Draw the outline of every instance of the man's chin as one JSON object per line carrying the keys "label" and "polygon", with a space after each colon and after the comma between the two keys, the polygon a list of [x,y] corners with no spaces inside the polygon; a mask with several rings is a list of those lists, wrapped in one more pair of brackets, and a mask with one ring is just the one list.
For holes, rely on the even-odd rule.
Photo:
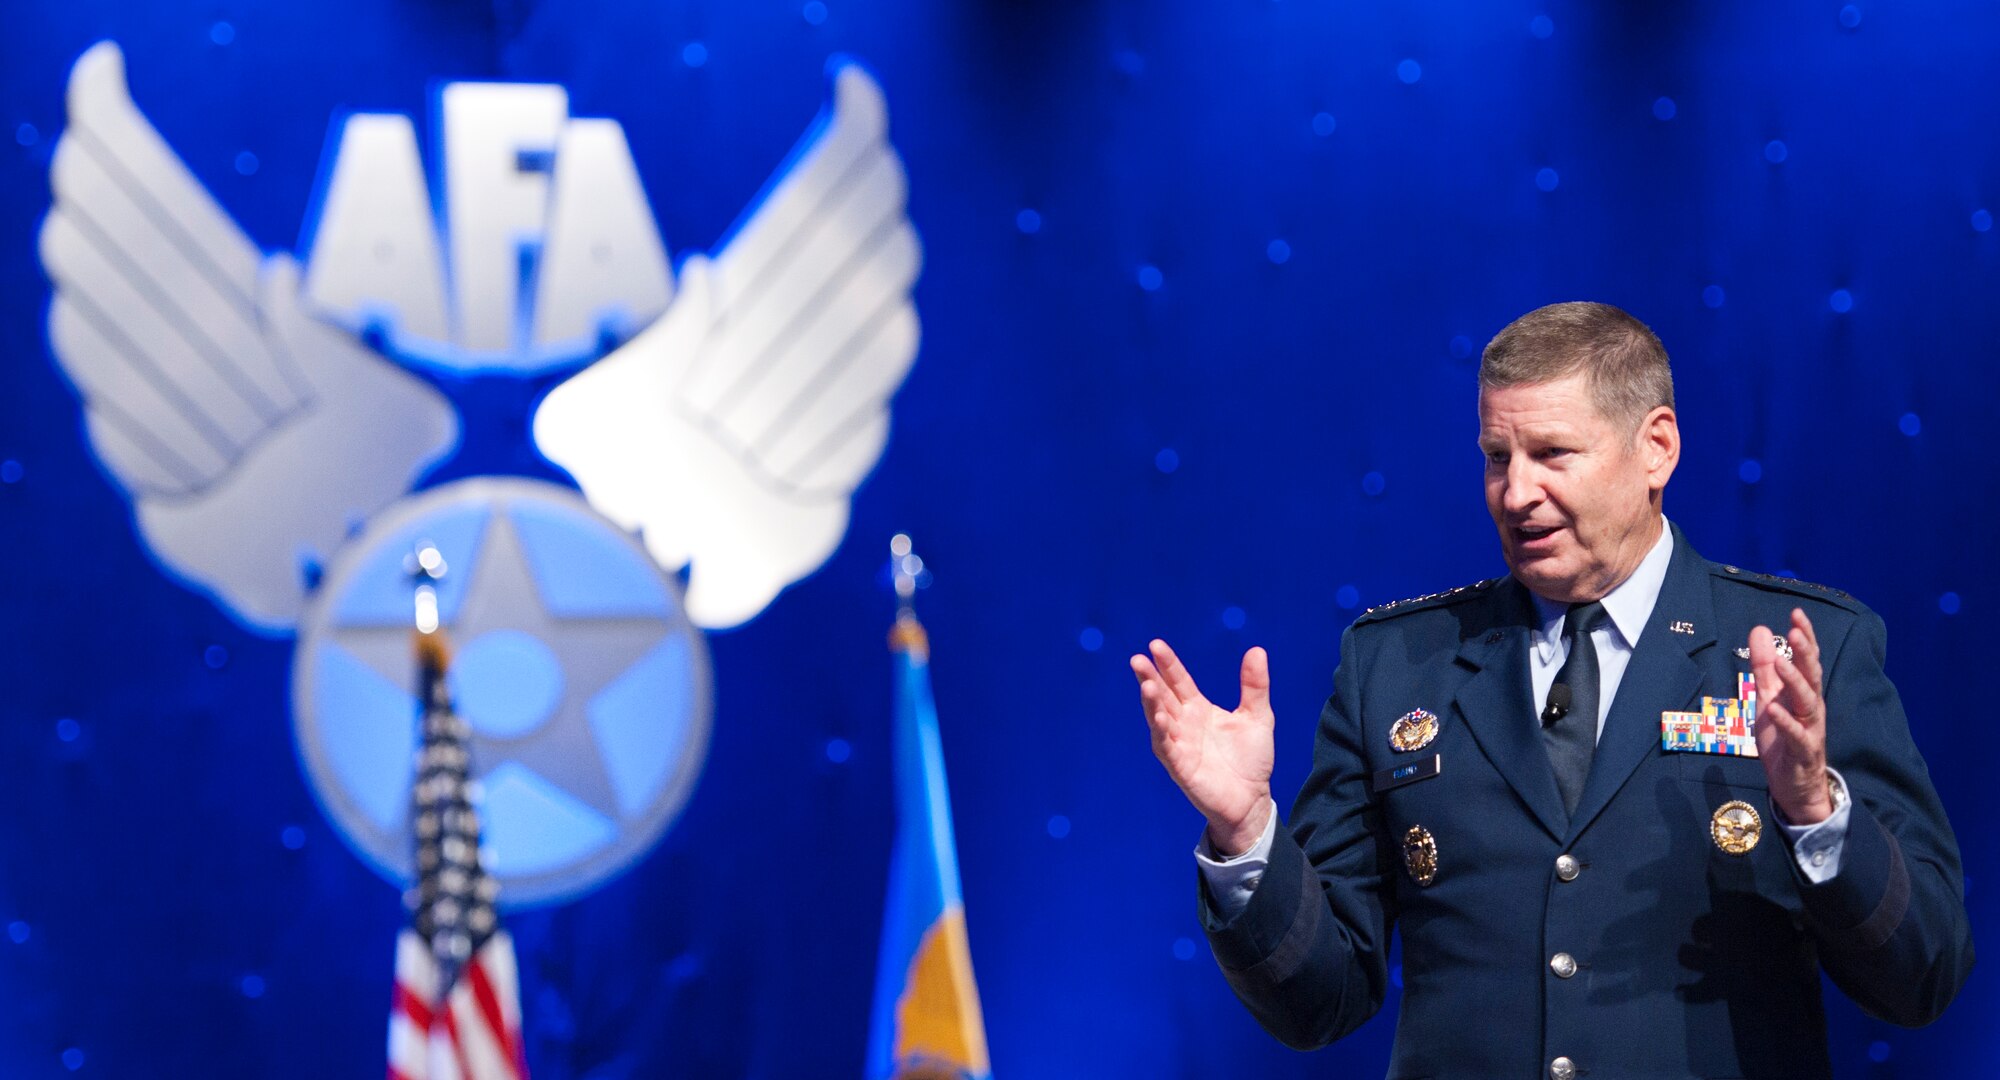
{"label": "man's chin", "polygon": [[1510,553],[1510,569],[1515,577],[1533,593],[1547,600],[1560,603],[1571,603],[1578,590],[1575,575],[1555,555],[1525,556],[1519,553]]}

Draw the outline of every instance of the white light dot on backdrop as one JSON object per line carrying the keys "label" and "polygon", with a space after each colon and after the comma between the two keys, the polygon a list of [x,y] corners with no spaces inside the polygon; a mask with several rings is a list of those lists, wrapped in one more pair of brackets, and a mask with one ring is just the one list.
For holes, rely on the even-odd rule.
{"label": "white light dot on backdrop", "polygon": [[1672,121],[1677,115],[1677,104],[1673,98],[1664,95],[1655,99],[1652,105],[1652,113],[1655,118],[1661,121]]}
{"label": "white light dot on backdrop", "polygon": [[1273,239],[1267,244],[1266,253],[1267,258],[1273,265],[1283,265],[1288,261],[1292,253],[1290,245],[1284,239]]}
{"label": "white light dot on backdrop", "polygon": [[1940,611],[1947,615],[1955,615],[1959,613],[1962,607],[1961,597],[1955,592],[1947,591],[1939,597],[1938,604]]}
{"label": "white light dot on backdrop", "polygon": [[258,974],[246,974],[239,980],[239,989],[244,997],[253,1000],[262,998],[267,988],[265,980]]}
{"label": "white light dot on backdrop", "polygon": [[85,1060],[85,1055],[80,1049],[73,1047],[63,1050],[60,1056],[62,1063],[67,1070],[73,1072],[79,1071],[83,1067]]}
{"label": "white light dot on backdrop", "polygon": [[1122,74],[1129,77],[1136,77],[1143,74],[1146,66],[1143,56],[1134,50],[1128,49],[1121,49],[1114,52],[1112,60],[1114,68]]}
{"label": "white light dot on backdrop", "polygon": [[1772,164],[1782,164],[1789,158],[1789,149],[1786,143],[1781,140],[1774,139],[1766,143],[1763,152],[1766,161]]}
{"label": "white light dot on backdrop", "polygon": [[1046,829],[1050,837],[1060,840],[1066,838],[1071,833],[1071,822],[1065,815],[1057,814],[1050,817],[1046,824]]}
{"label": "white light dot on backdrop", "polygon": [[244,177],[254,175],[260,167],[260,162],[256,154],[248,150],[240,151],[235,157],[233,164],[235,171]]}
{"label": "white light dot on backdrop", "polygon": [[1878,1040],[1871,1043],[1867,1051],[1869,1059],[1877,1064],[1887,1062],[1891,1055],[1891,1045],[1885,1041]]}
{"label": "white light dot on backdrop", "polygon": [[1335,596],[1336,603],[1342,610],[1353,610],[1359,606],[1360,596],[1358,589],[1350,584],[1339,586]]}
{"label": "white light dot on backdrop", "polygon": [[818,26],[823,24],[827,20],[828,10],[826,5],[818,0],[811,0],[803,6],[801,13],[803,18],[809,25]]}
{"label": "white light dot on backdrop", "polygon": [[1557,171],[1552,168],[1544,167],[1535,174],[1535,184],[1538,189],[1546,193],[1555,191],[1559,187],[1560,177]]}
{"label": "white light dot on backdrop", "polygon": [[1095,627],[1085,627],[1079,634],[1078,639],[1079,647],[1088,652],[1097,652],[1102,648],[1105,642],[1105,637],[1102,631]]}
{"label": "white light dot on backdrop", "polygon": [[1361,478],[1361,486],[1364,493],[1370,496],[1380,496],[1386,489],[1386,479],[1382,473],[1375,471],[1370,471]]}
{"label": "white light dot on backdrop", "polygon": [[295,851],[301,850],[305,846],[306,840],[306,833],[302,827],[295,825],[285,827],[280,833],[280,844],[288,850]]}
{"label": "white light dot on backdrop", "polygon": [[828,740],[825,745],[824,752],[829,762],[836,764],[844,764],[852,757],[852,746],[847,740],[836,737]]}
{"label": "white light dot on backdrop", "polygon": [[1233,630],[1241,630],[1247,622],[1247,616],[1242,608],[1235,606],[1230,606],[1225,608],[1221,614],[1221,622],[1226,629]]}
{"label": "white light dot on backdrop", "polygon": [[1847,29],[1855,29],[1860,25],[1862,18],[1862,11],[1858,6],[1849,4],[1842,7],[1839,12],[1838,17],[1841,26]]}
{"label": "white light dot on backdrop", "polygon": [[1848,314],[1854,306],[1854,296],[1847,289],[1837,289],[1829,294],[1828,305],[1832,312],[1839,314]]}
{"label": "white light dot on backdrop", "polygon": [[1016,213],[1015,224],[1018,231],[1025,235],[1033,235],[1038,233],[1042,226],[1042,217],[1038,211],[1032,208],[1023,208]]}
{"label": "white light dot on backdrop", "polygon": [[1907,437],[1915,437],[1921,433],[1922,427],[1921,418],[1915,412],[1907,412],[1898,419],[1898,430]]}
{"label": "white light dot on backdrop", "polygon": [[1332,135],[1337,127],[1336,117],[1326,112],[1318,112],[1312,119],[1311,123],[1313,131],[1319,136],[1324,137]]}
{"label": "white light dot on backdrop", "polygon": [[32,123],[22,122],[16,128],[15,137],[18,144],[23,147],[29,147],[38,142],[40,137],[38,129]]}
{"label": "white light dot on backdrop", "polygon": [[1973,212],[1970,219],[1972,227],[1976,232],[1985,233],[1992,229],[1994,221],[1993,213],[1984,208],[1980,208]]}
{"label": "white light dot on backdrop", "polygon": [[81,736],[81,724],[73,718],[64,717],[58,719],[55,726],[58,739],[65,743],[73,743]]}
{"label": "white light dot on backdrop", "polygon": [[1704,305],[1711,309],[1720,309],[1726,301],[1726,292],[1720,285],[1709,285],[1704,288],[1701,295]]}
{"label": "white light dot on backdrop", "polygon": [[688,68],[699,68],[705,65],[709,58],[709,52],[704,43],[697,41],[686,43],[681,52],[681,59]]}
{"label": "white light dot on backdrop", "polygon": [[1762,479],[1763,471],[1761,464],[1756,458],[1746,458],[1740,462],[1738,470],[1739,479],[1746,484],[1756,484]]}
{"label": "white light dot on backdrop", "polygon": [[1139,267],[1136,274],[1136,281],[1143,290],[1150,292],[1158,291],[1164,285],[1164,276],[1161,270],[1150,264],[1144,264]]}
{"label": "white light dot on backdrop", "polygon": [[219,670],[228,664],[229,653],[226,647],[218,644],[205,648],[203,656],[204,663],[210,670]]}
{"label": "white light dot on backdrop", "polygon": [[236,30],[232,24],[226,21],[216,21],[209,29],[209,38],[214,45],[225,46],[232,44],[236,38]]}
{"label": "white light dot on backdrop", "polygon": [[1555,28],[1553,21],[1550,17],[1544,14],[1538,14],[1531,19],[1529,23],[1530,34],[1539,39],[1548,39],[1553,35]]}
{"label": "white light dot on backdrop", "polygon": [[31,938],[31,927],[24,921],[16,920],[9,923],[7,932],[10,940],[17,945],[26,944]]}
{"label": "white light dot on backdrop", "polygon": [[1196,952],[1196,945],[1191,939],[1184,937],[1176,938],[1172,945],[1172,954],[1177,960],[1186,961],[1192,960]]}
{"label": "white light dot on backdrop", "polygon": [[1407,85],[1413,85],[1421,80],[1423,72],[1422,65],[1413,59],[1404,59],[1397,64],[1396,75],[1401,82]]}
{"label": "white light dot on backdrop", "polygon": [[9,484],[17,483],[23,478],[25,471],[23,464],[17,460],[10,459],[0,462],[0,481]]}
{"label": "white light dot on backdrop", "polygon": [[1449,342],[1450,355],[1455,359],[1462,360],[1470,359],[1473,355],[1474,349],[1473,343],[1469,337],[1464,335],[1455,335]]}
{"label": "white light dot on backdrop", "polygon": [[1177,470],[1180,464],[1180,458],[1177,452],[1171,448],[1164,448],[1157,452],[1154,463],[1157,470],[1163,474],[1171,474]]}

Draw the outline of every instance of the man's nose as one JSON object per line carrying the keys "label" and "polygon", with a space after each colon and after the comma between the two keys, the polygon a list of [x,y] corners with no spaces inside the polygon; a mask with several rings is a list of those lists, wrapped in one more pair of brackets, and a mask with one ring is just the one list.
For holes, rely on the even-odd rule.
{"label": "man's nose", "polygon": [[1542,501],[1544,494],[1534,462],[1517,457],[1508,466],[1503,490],[1502,507],[1511,514],[1523,513]]}

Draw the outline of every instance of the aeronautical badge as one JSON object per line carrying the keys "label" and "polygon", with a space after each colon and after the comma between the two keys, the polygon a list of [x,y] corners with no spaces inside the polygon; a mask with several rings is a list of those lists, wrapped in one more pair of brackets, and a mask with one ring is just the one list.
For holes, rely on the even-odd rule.
{"label": "aeronautical badge", "polygon": [[1412,825],[1403,838],[1403,853],[1408,873],[1418,886],[1428,886],[1434,881],[1438,867],[1437,847],[1432,835],[1422,825]]}
{"label": "aeronautical badge", "polygon": [[[1794,652],[1792,647],[1784,636],[1773,634],[1773,645],[1777,655],[1790,662],[1794,657]],[[1737,647],[1734,652],[1739,659],[1749,659],[1750,655],[1749,647]]]}
{"label": "aeronautical badge", "polygon": [[1439,720],[1435,715],[1421,708],[1417,708],[1397,719],[1389,729],[1389,740],[1393,749],[1400,752],[1412,752],[1428,746],[1435,738],[1439,730]]}
{"label": "aeronautical badge", "polygon": [[1741,800],[1732,800],[1721,805],[1713,813],[1711,823],[1711,836],[1717,847],[1724,852],[1736,856],[1745,855],[1755,848],[1761,838],[1762,824],[1761,817],[1753,807]]}

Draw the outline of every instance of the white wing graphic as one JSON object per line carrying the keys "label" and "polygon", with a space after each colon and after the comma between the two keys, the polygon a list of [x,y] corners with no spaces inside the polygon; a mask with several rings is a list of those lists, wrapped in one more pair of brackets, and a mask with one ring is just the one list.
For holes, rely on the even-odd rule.
{"label": "white wing graphic", "polygon": [[693,622],[708,629],[737,625],[758,614],[782,588],[819,568],[845,534],[851,494],[881,455],[888,433],[888,401],[915,359],[920,327],[909,295],[922,263],[919,243],[905,213],[906,178],[888,138],[882,91],[860,66],[847,63],[834,74],[834,102],[713,261],[692,257],[682,268],[678,295],[667,312],[618,350],[553,390],[535,415],[534,436],[541,450],[575,477],[593,504],[626,527],[641,529],[649,550],[669,570],[692,564],[687,606]]}
{"label": "white wing graphic", "polygon": [[256,628],[278,632],[294,625],[306,592],[303,559],[328,557],[362,519],[402,493],[458,437],[456,413],[442,395],[378,356],[354,338],[309,316],[299,305],[297,264],[286,254],[265,258],[201,186],[132,102],[126,86],[122,52],[105,41],[85,52],[73,69],[68,90],[68,124],[50,166],[55,201],[40,233],[41,260],[56,289],[48,326],[55,355],[85,403],[88,433],[98,459],[133,499],[141,535],[158,560]]}

